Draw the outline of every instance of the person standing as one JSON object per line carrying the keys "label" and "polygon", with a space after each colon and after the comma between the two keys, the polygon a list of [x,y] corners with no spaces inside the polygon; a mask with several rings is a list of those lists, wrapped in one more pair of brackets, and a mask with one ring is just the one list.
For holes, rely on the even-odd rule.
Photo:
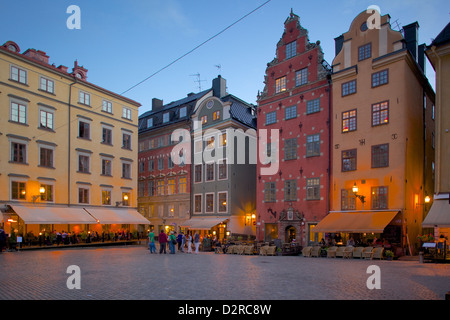
{"label": "person standing", "polygon": [[0,253],[2,252],[4,247],[6,246],[6,242],[7,238],[6,234],[3,229],[0,229]]}
{"label": "person standing", "polygon": [[195,254],[199,254],[198,253],[200,242],[200,237],[198,233],[196,232],[195,231],[194,237],[195,253]]}
{"label": "person standing", "polygon": [[171,254],[175,254],[175,244],[177,243],[176,238],[176,236],[175,236],[173,231],[171,231],[169,236],[169,240],[168,238],[170,252]]}
{"label": "person standing", "polygon": [[162,254],[163,250],[165,255],[166,253],[167,235],[165,234],[163,229],[161,229],[161,231],[159,235],[158,240],[160,244],[160,252],[158,253]]}
{"label": "person standing", "polygon": [[184,233],[182,231],[181,233],[182,237],[181,238],[181,252],[183,252],[184,254],[185,250],[184,252],[184,247],[186,242],[186,238]]}
{"label": "person standing", "polygon": [[152,228],[148,236],[149,238],[149,249],[151,254],[156,253],[155,240],[155,236],[153,230],[153,228]]}
{"label": "person standing", "polygon": [[192,237],[188,232],[186,239],[187,237],[187,245],[188,249],[187,253],[192,253]]}

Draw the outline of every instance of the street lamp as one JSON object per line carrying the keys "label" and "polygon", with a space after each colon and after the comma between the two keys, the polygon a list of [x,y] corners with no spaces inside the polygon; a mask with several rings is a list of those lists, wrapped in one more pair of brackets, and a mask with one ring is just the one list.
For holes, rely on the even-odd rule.
{"label": "street lamp", "polygon": [[359,198],[362,203],[364,209],[364,203],[366,202],[365,198],[366,197],[362,195],[358,195],[358,191],[359,191],[358,187],[355,182],[354,185],[352,188],[353,193],[355,197]]}
{"label": "street lamp", "polygon": [[45,187],[41,186],[39,190],[40,194],[38,195],[33,195],[32,198],[33,203],[35,203],[36,200],[44,194],[46,190],[45,191]]}

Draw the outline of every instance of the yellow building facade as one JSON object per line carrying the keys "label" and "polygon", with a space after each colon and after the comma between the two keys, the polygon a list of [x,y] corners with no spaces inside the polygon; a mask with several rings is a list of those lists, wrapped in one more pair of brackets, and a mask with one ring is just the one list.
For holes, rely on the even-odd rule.
{"label": "yellow building facade", "polygon": [[105,226],[119,229],[125,224],[146,223],[134,212],[137,205],[137,155],[138,132],[137,128],[139,103],[104,89],[87,81],[87,69],[75,63],[71,72],[67,67],[51,65],[45,52],[31,48],[21,53],[17,43],[9,41],[0,47],[0,143],[3,151],[0,155],[0,206],[2,210],[5,231],[17,230],[19,234],[47,232],[55,230],[77,232],[86,230],[105,231]]}
{"label": "yellow building facade", "polygon": [[398,255],[415,252],[416,237],[421,231],[421,223],[426,213],[425,197],[433,194],[433,178],[434,152],[432,142],[434,135],[434,122],[432,118],[434,93],[423,72],[423,52],[417,44],[417,22],[404,28],[404,34],[391,28],[388,15],[379,16],[379,25],[374,27],[369,24],[369,19],[372,15],[364,11],[354,19],[348,31],[336,39],[336,55],[333,61],[332,140],[332,176],[330,198],[330,214],[315,228],[322,232],[342,232],[354,237],[383,238],[395,244]]}

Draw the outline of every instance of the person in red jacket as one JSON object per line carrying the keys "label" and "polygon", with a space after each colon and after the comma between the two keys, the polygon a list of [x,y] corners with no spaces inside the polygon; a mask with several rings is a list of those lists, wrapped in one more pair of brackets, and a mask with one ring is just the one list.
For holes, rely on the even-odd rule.
{"label": "person in red jacket", "polygon": [[164,232],[164,229],[161,229],[161,231],[158,237],[158,240],[160,245],[160,249],[159,253],[162,254],[163,250],[165,255],[166,253],[166,246],[168,239],[167,241],[167,236]]}

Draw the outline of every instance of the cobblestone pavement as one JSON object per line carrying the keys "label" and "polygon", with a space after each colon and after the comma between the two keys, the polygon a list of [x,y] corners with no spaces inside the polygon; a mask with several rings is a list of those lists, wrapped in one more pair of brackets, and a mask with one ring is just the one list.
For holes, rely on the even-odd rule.
{"label": "cobblestone pavement", "polygon": [[[422,264],[416,261],[388,261],[349,259],[307,258],[300,256],[250,256],[217,254],[211,253],[163,255],[152,254],[143,246],[130,246],[126,247],[112,247],[6,252],[0,254],[0,300],[20,299],[25,300],[94,300],[99,299],[140,300],[144,299],[161,300],[267,300],[297,299],[306,300],[314,299],[347,300],[351,299],[362,300],[444,299],[446,292],[450,291],[450,265],[428,263]],[[79,265],[81,277],[81,289],[67,289],[67,281],[71,274],[66,272],[69,265]],[[379,266],[381,273],[381,288],[369,290],[365,282],[372,275],[366,271],[369,265]]]}

